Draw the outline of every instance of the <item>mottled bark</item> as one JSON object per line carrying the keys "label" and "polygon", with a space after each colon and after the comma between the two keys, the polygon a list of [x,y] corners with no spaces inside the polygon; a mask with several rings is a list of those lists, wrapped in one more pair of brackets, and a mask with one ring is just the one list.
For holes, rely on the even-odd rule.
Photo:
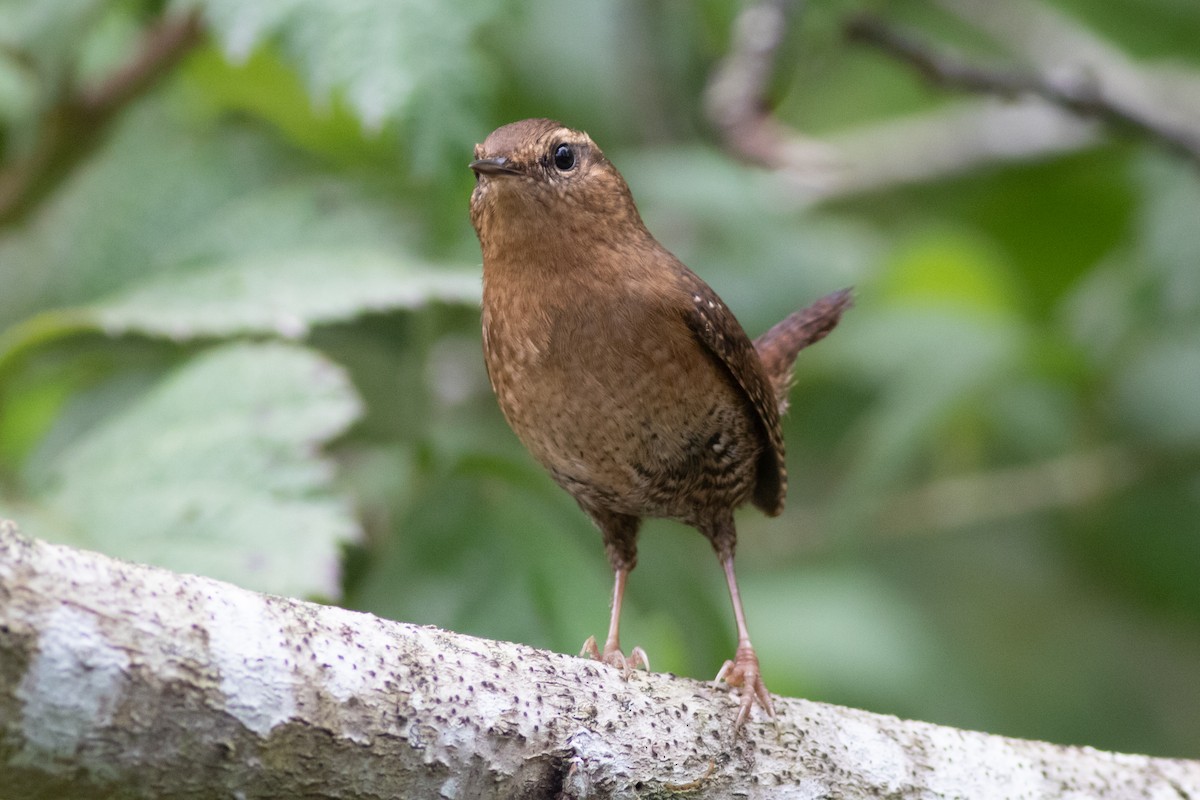
{"label": "mottled bark", "polygon": [[768,798],[867,797],[1088,797],[1093,798],[1200,797],[1200,762],[1176,761],[1000,738],[800,700],[777,698],[775,722],[755,715],[736,739],[732,727],[738,697],[708,684],[663,674],[636,674],[625,682],[617,671],[582,659],[385,620],[342,609],[252,593],[214,580],[180,575],[25,538],[10,524],[0,522],[0,784],[6,797],[315,797],[574,798],[671,796]]}

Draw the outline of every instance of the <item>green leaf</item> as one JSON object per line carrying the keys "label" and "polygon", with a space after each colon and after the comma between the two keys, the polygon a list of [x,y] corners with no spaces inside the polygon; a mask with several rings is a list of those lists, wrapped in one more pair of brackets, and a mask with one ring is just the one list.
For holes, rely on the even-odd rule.
{"label": "green leaf", "polygon": [[980,241],[957,232],[942,231],[937,233],[917,236],[899,251],[879,287],[879,294],[896,305],[947,307],[984,315],[1006,315],[1014,312],[1018,305],[1007,267]]}
{"label": "green leaf", "polygon": [[[264,137],[242,128],[227,127],[204,135],[182,128],[159,102],[144,102],[122,115],[104,145],[89,160],[87,169],[75,172],[25,226],[4,232],[0,240],[0,257],[6,289],[0,293],[0,328],[44,309],[88,303],[156,274],[184,271],[203,261],[185,262],[197,248],[185,249],[179,243],[192,241],[197,231],[228,208],[239,207],[247,213],[245,196],[262,193],[262,186],[294,181],[299,161]],[[258,244],[277,232],[276,217],[251,218],[244,212],[244,226],[257,234],[243,244]],[[311,231],[323,230],[308,217]]]}
{"label": "green leaf", "polygon": [[1128,365],[1118,374],[1116,383],[1118,406],[1123,418],[1140,433],[1161,446],[1170,449],[1191,449],[1200,443],[1200,359],[1200,331],[1190,331],[1185,334],[1161,337],[1137,351]]}
{"label": "green leaf", "polygon": [[320,0],[260,0],[251,4],[237,0],[182,0],[175,5],[202,9],[205,21],[230,59],[238,63],[249,58],[264,42],[273,41],[300,73],[312,96],[320,103],[340,92],[368,129],[378,129],[386,122],[406,117],[419,94],[456,98],[458,107],[466,108],[482,73],[473,56],[473,39],[480,26],[496,10],[496,4],[477,2],[446,3],[435,0],[345,0],[334,4]]}
{"label": "green leaf", "polygon": [[774,669],[782,681],[771,688],[785,694],[804,691],[822,696],[870,689],[880,693],[902,695],[919,690],[924,670],[930,665],[939,643],[920,617],[916,605],[871,571],[840,566],[809,567],[799,576],[796,572],[746,573],[742,583],[744,599],[756,623],[752,630],[766,669]]}
{"label": "green leaf", "polygon": [[435,472],[424,482],[415,482],[418,490],[393,536],[376,555],[370,574],[350,597],[353,605],[386,616],[440,625],[462,631],[576,650],[590,632],[589,624],[603,623],[609,575],[598,536],[568,497],[530,466],[482,456],[470,456],[454,469]]}
{"label": "green leaf", "polygon": [[479,277],[477,271],[448,271],[427,266],[398,263],[396,257],[380,251],[362,250],[358,251],[277,253],[237,261],[176,278],[163,278],[142,284],[110,301],[93,307],[97,324],[109,334],[136,332],[180,340],[241,334],[274,334],[291,338],[302,337],[313,325],[350,319],[365,312],[415,308],[433,301],[475,303],[479,298]]}
{"label": "green leaf", "polygon": [[1135,174],[1142,185],[1143,204],[1139,210],[1138,229],[1138,244],[1151,273],[1158,280],[1161,294],[1161,310],[1167,312],[1167,318],[1194,319],[1195,312],[1200,306],[1200,272],[1197,268],[1197,254],[1200,250],[1200,183],[1194,170],[1177,160],[1153,155],[1136,164]]}
{"label": "green leaf", "polygon": [[975,429],[982,425],[996,388],[1020,372],[1021,360],[1028,346],[1028,330],[1019,320],[952,310],[899,308],[879,310],[870,307],[852,326],[843,326],[826,346],[826,354],[843,367],[860,371],[863,377],[878,380],[883,390],[875,405],[858,419],[851,467],[833,509],[834,528],[860,533],[882,507],[883,495],[911,480],[915,471],[940,449],[967,447],[960,425]]}
{"label": "green leaf", "polygon": [[113,333],[133,331],[180,339],[241,333],[303,335],[311,325],[348,319],[365,312],[412,308],[434,300],[476,304],[480,290],[477,268],[441,270],[411,255],[402,210],[316,168],[249,130],[230,126],[199,137],[183,129],[164,103],[149,102],[130,112],[86,170],[73,177],[30,225],[0,237],[0,255],[5,291],[0,291],[0,368],[34,345],[98,327]]}
{"label": "green leaf", "polygon": [[292,595],[338,596],[341,543],[357,539],[359,530],[347,500],[332,492],[333,465],[318,454],[319,447],[345,430],[360,414],[360,402],[341,369],[311,351],[286,344],[230,345],[206,351],[167,376],[127,408],[111,416],[61,451],[42,482],[32,488],[28,504],[12,513],[30,533],[183,572],[201,573],[261,591]]}
{"label": "green leaf", "polygon": [[60,77],[79,42],[95,24],[108,0],[45,0],[33,3],[22,0],[0,0],[0,49],[8,56],[19,54],[21,58],[29,61],[44,76]]}
{"label": "green leaf", "polygon": [[213,117],[232,114],[256,116],[272,124],[287,137],[288,141],[308,151],[327,156],[339,163],[351,164],[358,160],[392,155],[395,142],[378,137],[364,138],[359,120],[340,98],[316,106],[296,74],[273,48],[261,48],[245,63],[231,64],[215,46],[209,45],[198,49],[183,65],[183,73],[189,86],[197,89],[199,98],[207,101],[198,108],[209,106]]}

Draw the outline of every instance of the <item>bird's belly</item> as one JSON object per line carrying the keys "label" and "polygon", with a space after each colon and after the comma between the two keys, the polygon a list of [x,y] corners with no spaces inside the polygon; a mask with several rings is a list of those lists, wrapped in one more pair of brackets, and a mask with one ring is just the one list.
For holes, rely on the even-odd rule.
{"label": "bird's belly", "polygon": [[743,399],[718,365],[689,337],[684,353],[650,340],[618,343],[585,337],[572,342],[569,354],[547,341],[546,351],[537,355],[489,334],[488,368],[502,409],[510,425],[533,455],[583,506],[638,516],[669,517],[693,523],[714,507],[730,508],[745,501],[753,489],[763,440]]}

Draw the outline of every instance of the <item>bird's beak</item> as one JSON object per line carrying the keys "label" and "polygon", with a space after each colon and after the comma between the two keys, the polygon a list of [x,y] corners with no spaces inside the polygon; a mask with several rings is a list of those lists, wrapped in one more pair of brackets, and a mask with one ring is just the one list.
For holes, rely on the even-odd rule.
{"label": "bird's beak", "polygon": [[506,157],[500,156],[496,157],[477,159],[469,163],[469,167],[478,175],[513,175],[520,174],[520,171],[514,167]]}

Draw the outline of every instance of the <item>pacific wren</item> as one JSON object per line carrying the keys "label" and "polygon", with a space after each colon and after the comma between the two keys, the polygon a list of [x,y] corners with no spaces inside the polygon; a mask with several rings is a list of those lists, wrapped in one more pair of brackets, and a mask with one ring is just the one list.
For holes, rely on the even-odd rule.
{"label": "pacific wren", "polygon": [[849,291],[835,293],[793,314],[752,343],[732,313],[709,286],[656,241],[644,225],[624,179],[587,134],[546,119],[528,119],[498,128],[476,147],[470,167],[477,176],[469,211],[483,251],[483,345],[489,378],[506,419],[527,448],[600,528],[615,577],[609,633],[601,653],[591,637],[583,651],[625,670],[647,665],[644,651],[635,647],[627,660],[619,648],[619,620],[626,578],[635,565],[638,528],[645,517],[671,518],[693,526],[709,539],[724,569],[736,620],[738,639],[735,657],[721,668],[718,678],[743,690],[735,727],[740,729],[756,700],[769,715],[774,713],[748,632],[734,572],[734,509],[748,500],[770,516],[782,512],[787,479],[780,422],[796,353],[831,330],[850,301]]}

